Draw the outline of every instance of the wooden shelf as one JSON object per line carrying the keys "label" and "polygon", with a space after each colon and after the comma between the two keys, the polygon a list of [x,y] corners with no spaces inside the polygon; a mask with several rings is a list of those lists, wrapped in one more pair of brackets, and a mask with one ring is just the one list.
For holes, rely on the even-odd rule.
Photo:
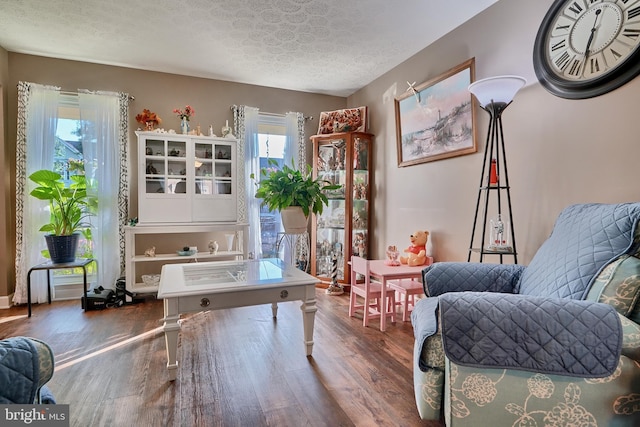
{"label": "wooden shelf", "polygon": [[211,254],[207,252],[199,252],[193,255],[187,256],[183,256],[175,254],[157,254],[153,257],[142,255],[137,255],[133,257],[133,262],[152,262],[176,260],[183,260],[187,262],[191,260],[200,260],[207,261],[214,260],[217,258],[224,258],[240,256],[244,256],[244,252],[237,250],[233,251],[218,251],[217,254]]}

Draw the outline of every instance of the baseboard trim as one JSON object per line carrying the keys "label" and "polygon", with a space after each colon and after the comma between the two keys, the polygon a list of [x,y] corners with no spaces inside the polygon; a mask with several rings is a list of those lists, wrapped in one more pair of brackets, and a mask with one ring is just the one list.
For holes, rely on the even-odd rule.
{"label": "baseboard trim", "polygon": [[11,308],[12,304],[11,302],[13,298],[13,293],[9,294],[11,295],[5,296],[0,296],[0,309],[7,309]]}

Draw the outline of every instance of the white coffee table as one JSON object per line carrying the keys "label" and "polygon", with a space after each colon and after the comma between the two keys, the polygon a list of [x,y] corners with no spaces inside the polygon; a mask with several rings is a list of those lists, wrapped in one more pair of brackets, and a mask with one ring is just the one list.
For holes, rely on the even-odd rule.
{"label": "white coffee table", "polygon": [[282,302],[300,300],[304,333],[304,342],[307,356],[311,356],[313,345],[313,330],[316,310],[315,286],[319,281],[314,277],[278,259],[251,260],[177,264],[167,264],[162,267],[158,298],[164,299],[164,329],[168,361],[167,366],[171,382],[177,378],[177,351],[180,313],[184,313],[272,303],[273,318],[277,316],[277,303]]}

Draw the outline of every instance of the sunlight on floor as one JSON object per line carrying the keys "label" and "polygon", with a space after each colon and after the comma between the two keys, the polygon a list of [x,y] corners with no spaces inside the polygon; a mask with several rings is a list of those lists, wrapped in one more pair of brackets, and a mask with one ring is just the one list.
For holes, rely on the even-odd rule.
{"label": "sunlight on floor", "polygon": [[24,319],[28,317],[27,315],[16,315],[18,316],[13,316],[0,318],[0,323],[4,323],[16,320]]}
{"label": "sunlight on floor", "polygon": [[99,355],[134,342],[139,341],[145,338],[162,333],[163,331],[163,325],[156,328],[138,335],[116,343],[73,360],[60,364],[55,367],[55,373],[61,370]]}

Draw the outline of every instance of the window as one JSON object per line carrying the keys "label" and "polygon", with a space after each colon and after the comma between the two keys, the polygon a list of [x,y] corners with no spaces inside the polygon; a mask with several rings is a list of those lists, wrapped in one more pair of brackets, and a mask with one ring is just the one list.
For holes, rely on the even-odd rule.
{"label": "window", "polygon": [[[22,222],[16,222],[16,289],[13,300],[16,304],[26,303],[27,299],[26,279],[28,268],[41,262],[44,240],[39,228],[50,217],[46,205],[32,198],[27,190],[30,186],[28,174],[41,169],[52,169],[55,163],[68,176],[81,164],[78,159],[82,153],[85,174],[91,183],[89,191],[97,197],[99,209],[90,219],[93,224],[91,240],[101,243],[92,246],[93,256],[97,261],[96,278],[94,282],[107,287],[116,282],[122,268],[122,257],[119,250],[123,245],[124,233],[122,225],[127,220],[126,197],[127,170],[120,167],[128,162],[126,148],[128,135],[126,122],[129,118],[128,107],[129,95],[121,92],[92,92],[83,89],[75,93],[63,93],[56,87],[21,81],[18,85],[18,116],[17,125],[16,176],[21,185],[16,187],[16,215],[20,215]],[[47,300],[46,278],[38,274],[31,283],[32,302],[43,302]],[[65,127],[73,130],[73,121],[80,122],[82,147],[77,142],[78,138],[68,138],[64,132]],[[58,133],[58,119],[60,119],[60,132]]]}
{"label": "window", "polygon": [[[65,182],[69,182],[72,175],[84,174],[84,160],[82,142],[82,125],[77,97],[72,95],[61,95],[61,101],[58,110],[58,115],[54,148],[54,163],[53,170],[61,174]],[[64,270],[53,270],[53,285],[82,283],[83,268]],[[79,240],[77,254],[78,258],[88,258],[93,257],[93,245],[91,231],[87,230]],[[90,274],[95,272],[95,264],[90,264],[87,269]]]}
{"label": "window", "polygon": [[[258,128],[259,158],[259,164],[260,168],[268,166],[268,159],[272,159],[277,161],[278,165],[282,165],[284,158],[284,152],[286,140],[286,131],[284,117],[260,114]],[[270,211],[265,207],[261,207],[260,212],[260,225],[262,257],[266,258],[271,257],[278,257],[278,240],[282,237],[278,233],[282,231],[281,221],[279,212]]]}

